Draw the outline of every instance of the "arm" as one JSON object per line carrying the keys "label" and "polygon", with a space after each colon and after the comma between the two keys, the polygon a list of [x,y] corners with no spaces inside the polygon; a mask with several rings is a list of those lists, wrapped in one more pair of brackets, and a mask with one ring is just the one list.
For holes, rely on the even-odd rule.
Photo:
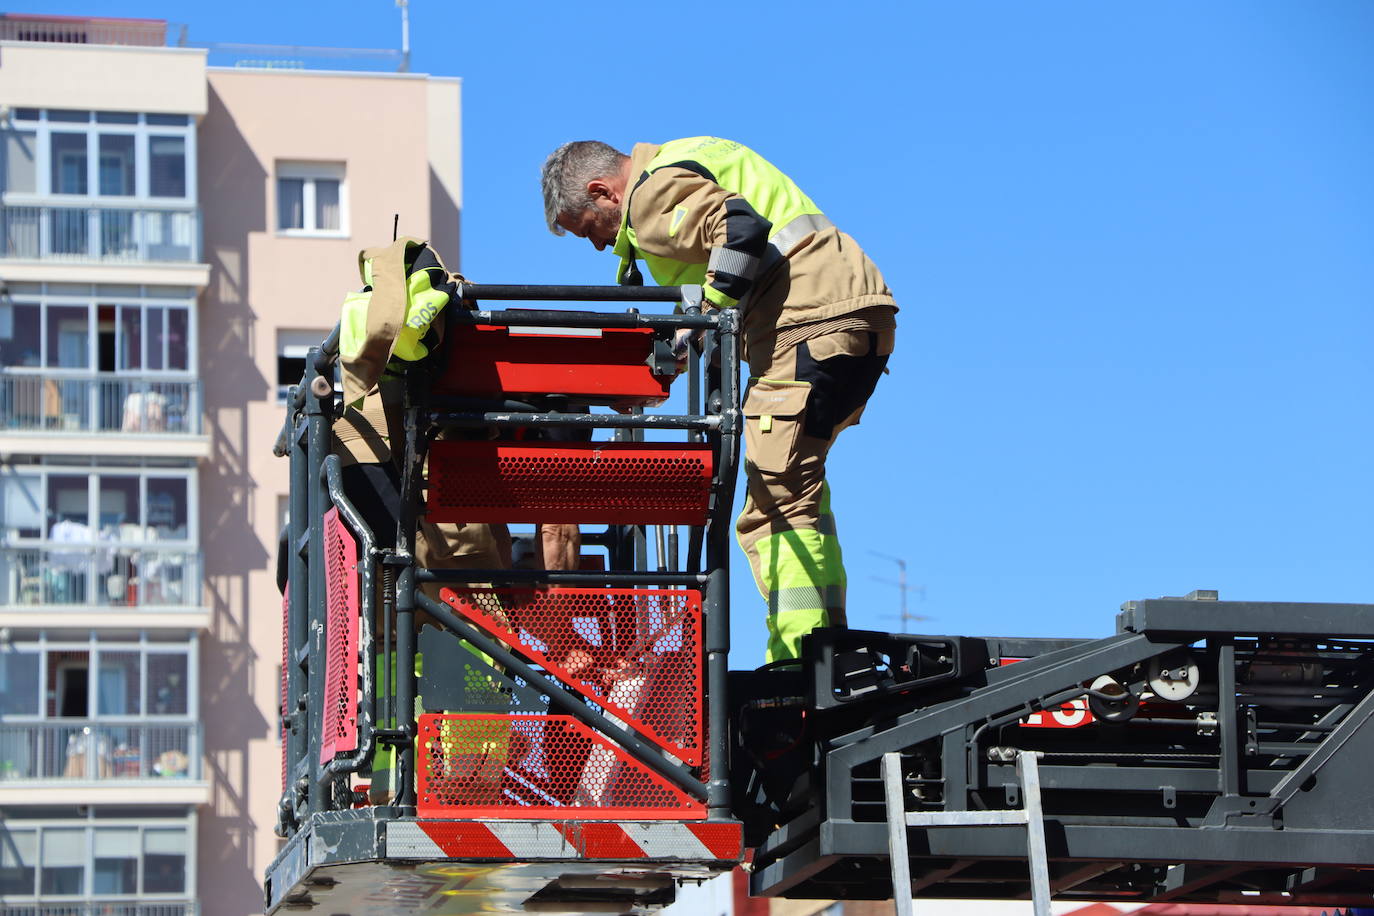
{"label": "arm", "polygon": [[667,166],[657,170],[633,190],[628,201],[630,224],[635,228],[640,248],[646,253],[690,264],[707,266],[703,295],[709,304],[717,308],[734,306],[750,292],[767,250],[771,223],[759,214],[747,200],[687,167]]}

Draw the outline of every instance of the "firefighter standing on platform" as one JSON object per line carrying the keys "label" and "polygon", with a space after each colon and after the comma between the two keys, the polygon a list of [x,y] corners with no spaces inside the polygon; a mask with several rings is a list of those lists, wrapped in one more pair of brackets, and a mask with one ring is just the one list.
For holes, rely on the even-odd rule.
{"label": "firefighter standing on platform", "polygon": [[[597,140],[568,143],[551,153],[542,170],[546,221],[555,235],[570,232],[620,256],[619,282],[640,283],[636,259],[642,259],[660,285],[702,283],[707,306],[742,310],[743,350],[751,375],[744,399],[747,499],[736,528],[758,585],[768,604],[768,662],[799,657],[801,637],[815,627],[845,625],[845,575],[825,478],[826,455],[840,431],[857,423],[894,346],[896,304],[878,269],[851,237],[837,229],[786,175],[739,142],[699,136],[661,144],[637,144],[629,157]],[[680,331],[677,345],[685,353],[686,335]]]}

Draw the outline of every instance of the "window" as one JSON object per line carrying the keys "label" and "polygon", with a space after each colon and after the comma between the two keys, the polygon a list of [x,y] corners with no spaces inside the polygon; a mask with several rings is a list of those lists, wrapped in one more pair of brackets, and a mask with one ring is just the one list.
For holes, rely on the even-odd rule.
{"label": "window", "polygon": [[[0,132],[0,191],[6,194],[62,197],[135,198],[186,201],[195,197],[195,131],[188,116],[147,113],[19,109],[11,116],[17,127]],[[74,252],[84,237],[83,214],[73,213],[70,220],[57,222],[49,231],[62,234]],[[120,225],[105,225],[101,230],[104,235],[119,235]],[[46,162],[39,156],[46,149]]]}
{"label": "window", "polygon": [[[93,813],[39,821],[10,819],[0,829],[0,895],[8,903],[41,895],[96,899],[104,903],[111,898],[125,898],[131,903],[114,909],[133,911],[133,902],[145,898],[187,898],[194,893],[189,857],[193,821],[188,817],[136,817],[134,811],[118,817],[99,817]],[[63,912],[86,912],[88,906],[70,898],[59,907]]]}
{"label": "window", "polygon": [[0,185],[0,192],[33,193],[37,192],[36,143],[37,134],[33,131],[23,131],[15,130],[0,132],[3,142],[0,146],[0,153],[4,158],[3,169],[0,173],[3,178],[3,185]]}
{"label": "window", "polygon": [[194,717],[193,681],[197,675],[195,639],[158,643],[88,639],[83,641],[51,639],[45,635],[36,640],[16,641],[0,652],[0,681],[7,689],[0,706],[9,724],[55,719],[81,719],[97,726],[105,717],[127,724],[132,719],[162,720],[164,729],[167,722],[186,722]]}
{"label": "window", "polygon": [[0,897],[21,896],[31,896],[35,893],[37,856],[37,835],[35,830],[21,830],[4,831],[0,836]]}
{"label": "window", "polygon": [[82,545],[113,542],[129,544],[192,544],[196,539],[193,523],[195,516],[195,470],[129,469],[80,469],[39,465],[22,469],[9,468],[0,480],[0,512],[4,517],[4,534],[10,542],[48,541],[71,546],[71,550],[53,549],[50,560],[57,564],[69,553],[83,557],[91,551],[77,549]]}
{"label": "window", "polygon": [[149,140],[149,161],[150,195],[156,197],[184,198],[186,194],[186,138],[173,136],[151,136]]}
{"label": "window", "polygon": [[12,289],[10,301],[0,302],[0,371],[13,368],[79,370],[133,374],[194,372],[194,292],[185,289],[130,286],[83,287],[78,295],[52,293],[35,284],[36,289]]}
{"label": "window", "polygon": [[277,377],[278,399],[284,402],[291,386],[300,384],[305,370],[306,360],[310,348],[321,344],[329,334],[329,330],[311,330],[279,329],[277,333]]}
{"label": "window", "polygon": [[344,164],[289,162],[278,162],[277,167],[277,228],[284,234],[342,236],[347,234],[347,214]]}
{"label": "window", "polygon": [[122,607],[147,609],[200,607],[203,602],[197,527],[196,474],[195,469],[66,467],[59,465],[25,465],[5,467],[0,475],[0,540],[0,606]]}

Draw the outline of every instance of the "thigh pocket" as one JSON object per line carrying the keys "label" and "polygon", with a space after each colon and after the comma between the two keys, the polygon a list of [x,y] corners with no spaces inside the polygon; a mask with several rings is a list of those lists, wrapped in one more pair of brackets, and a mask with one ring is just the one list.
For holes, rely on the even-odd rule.
{"label": "thigh pocket", "polygon": [[751,384],[743,406],[745,421],[745,442],[749,460],[763,472],[782,472],[791,462],[804,419],[811,387],[808,382],[791,382],[757,378]]}

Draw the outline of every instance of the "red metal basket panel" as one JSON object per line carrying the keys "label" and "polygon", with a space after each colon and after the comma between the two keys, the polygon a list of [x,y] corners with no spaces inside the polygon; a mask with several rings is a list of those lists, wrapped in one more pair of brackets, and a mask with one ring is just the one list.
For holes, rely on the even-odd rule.
{"label": "red metal basket panel", "polygon": [[340,752],[354,750],[357,746],[357,699],[359,610],[358,555],[356,541],[344,525],[336,508],[326,512],[323,518],[327,608],[326,631],[325,696],[320,759],[323,764]]}
{"label": "red metal basket panel", "polygon": [[702,443],[673,444],[624,442],[544,443],[464,442],[435,442],[429,458],[428,519],[435,522],[479,522],[702,525],[706,524],[713,464],[711,445]]}
{"label": "red metal basket panel", "polygon": [[619,747],[568,715],[422,714],[417,741],[418,813],[422,816],[445,816],[589,820],[623,818],[684,820],[704,817],[706,807]]}
{"label": "red metal basket panel", "polygon": [[621,589],[550,587],[535,589],[444,589],[440,596],[461,615],[530,658],[559,679],[693,767],[701,764],[703,755],[702,617],[700,591],[681,589]]}
{"label": "red metal basket panel", "polygon": [[649,362],[653,349],[653,330],[646,328],[611,328],[579,332],[549,333],[560,329],[511,328],[485,325],[461,325],[452,330],[453,340],[446,371],[433,387],[436,393],[462,396],[500,398],[545,394],[564,394],[576,401],[589,404],[648,405],[660,403],[668,397],[671,378],[652,375]]}

